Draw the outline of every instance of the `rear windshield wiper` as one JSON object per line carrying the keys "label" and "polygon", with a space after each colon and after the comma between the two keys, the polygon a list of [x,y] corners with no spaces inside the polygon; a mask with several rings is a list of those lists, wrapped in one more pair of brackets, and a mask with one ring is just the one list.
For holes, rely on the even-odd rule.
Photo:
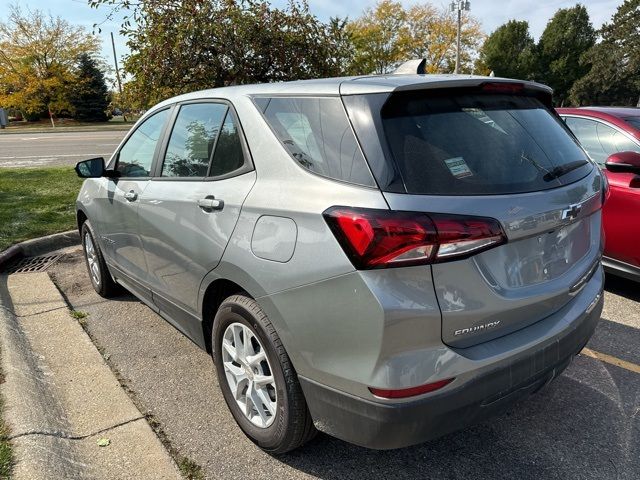
{"label": "rear windshield wiper", "polygon": [[575,170],[588,163],[586,160],[580,160],[578,161],[574,161],[554,168],[547,173],[543,176],[543,180],[547,182],[557,179],[562,176],[574,170]]}

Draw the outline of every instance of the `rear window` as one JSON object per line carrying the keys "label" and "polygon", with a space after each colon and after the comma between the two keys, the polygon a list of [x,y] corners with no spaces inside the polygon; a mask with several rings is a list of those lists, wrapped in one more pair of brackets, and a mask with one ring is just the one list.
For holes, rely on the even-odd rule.
{"label": "rear window", "polygon": [[566,128],[537,98],[507,94],[480,94],[476,93],[452,94],[413,92],[393,95],[382,109],[382,122],[388,143],[408,193],[418,194],[453,195],[506,194],[530,192],[553,188],[573,182],[585,176],[592,168],[583,151],[567,132]]}
{"label": "rear window", "polygon": [[267,122],[294,160],[307,169],[319,175],[346,182],[368,186],[376,186],[367,164],[360,150],[340,99],[336,97],[297,98],[285,97],[275,98],[256,98],[255,103],[262,111]]}

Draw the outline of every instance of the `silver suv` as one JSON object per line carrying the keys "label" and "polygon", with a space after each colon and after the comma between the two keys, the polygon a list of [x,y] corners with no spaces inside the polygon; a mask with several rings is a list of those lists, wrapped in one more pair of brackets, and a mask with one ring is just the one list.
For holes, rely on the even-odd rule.
{"label": "silver suv", "polygon": [[283,453],[311,439],[317,429],[355,444],[378,449],[396,448],[422,442],[486,418],[540,388],[559,375],[592,335],[602,310],[601,207],[606,191],[601,175],[551,108],[551,89],[535,83],[469,76],[389,75],[229,87],[183,95],[156,105],[137,123],[108,162],[96,158],[77,164],[76,171],[86,180],[77,199],[77,215],[91,280],[98,294],[109,298],[123,286],[201,347],[212,353],[224,399],[239,426],[252,441],[270,453]]}

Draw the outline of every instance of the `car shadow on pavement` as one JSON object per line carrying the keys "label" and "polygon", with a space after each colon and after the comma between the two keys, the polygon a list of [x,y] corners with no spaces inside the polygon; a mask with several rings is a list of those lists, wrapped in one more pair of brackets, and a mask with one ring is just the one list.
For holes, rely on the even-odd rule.
{"label": "car shadow on pavement", "polygon": [[[613,321],[603,317],[599,320],[598,328],[588,344],[589,349],[632,363],[636,365],[640,365],[640,328]],[[636,375],[636,380],[635,384],[638,392],[640,392],[640,375]],[[637,399],[640,401],[640,394]]]}
{"label": "car shadow on pavement", "polygon": [[[505,413],[480,424],[421,445],[393,451],[374,451],[352,445],[322,434],[302,448],[277,459],[297,469],[326,480],[385,478],[404,479],[427,478],[466,478],[489,479],[502,478],[543,479],[640,478],[640,458],[637,454],[640,444],[640,399],[637,395],[640,375],[584,356],[578,356],[564,373],[547,387]],[[603,319],[597,346],[616,345],[606,341],[609,334],[625,337],[632,343],[639,341],[640,330]],[[621,355],[614,350],[608,353]]]}
{"label": "car shadow on pavement", "polygon": [[119,293],[115,296],[108,299],[110,300],[122,302],[130,302],[141,303],[141,301],[136,297],[132,294],[128,292],[123,290],[123,291]]}
{"label": "car shadow on pavement", "polygon": [[635,282],[631,280],[610,274],[606,274],[605,289],[609,292],[627,298],[627,299],[640,302],[640,282]]}
{"label": "car shadow on pavement", "polygon": [[[240,434],[224,404],[207,356],[130,295],[119,296],[127,305],[102,299],[93,292],[84,264],[78,260],[57,266],[61,289],[69,293],[74,308],[87,307],[89,329],[127,381],[127,385],[162,424],[176,448],[202,466],[209,478],[248,478],[261,470],[261,478],[307,478],[311,476],[327,480],[358,479],[557,479],[562,480],[605,479],[636,480],[640,478],[640,375],[583,355],[576,357],[565,373],[539,392],[508,411],[483,423],[421,445],[393,451],[376,451],[358,447],[322,434],[305,446],[286,455],[271,457],[261,452]],[[638,305],[628,298],[615,298],[617,290],[609,296],[608,309],[589,345],[591,349],[639,364],[640,330],[628,310]],[[607,289],[620,284],[630,296],[633,292],[633,283],[608,279]]]}

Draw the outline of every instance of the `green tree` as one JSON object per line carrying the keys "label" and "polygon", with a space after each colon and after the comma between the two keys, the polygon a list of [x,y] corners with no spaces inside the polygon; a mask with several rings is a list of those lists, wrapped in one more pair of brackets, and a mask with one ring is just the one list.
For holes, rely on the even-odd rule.
{"label": "green tree", "polygon": [[510,20],[496,29],[486,40],[481,49],[477,65],[477,69],[484,73],[494,72],[496,76],[521,79],[533,79],[535,69],[535,43],[529,32],[529,25],[527,21]]}
{"label": "green tree", "polygon": [[35,10],[24,14],[18,6],[13,5],[9,7],[9,17],[7,23],[0,23],[0,104],[20,111],[27,117],[32,117],[48,111],[50,115],[73,109],[69,101],[69,93],[74,87],[75,81],[73,71],[78,56],[83,53],[96,54],[99,48],[99,40],[85,31],[82,27],[73,26],[59,17],[45,16],[41,11]]}
{"label": "green tree", "polygon": [[290,1],[284,9],[274,8],[265,0],[147,0],[143,2],[132,2],[128,0],[90,0],[90,5],[97,7],[103,5],[118,9],[130,9],[128,18],[122,28],[132,53],[125,59],[124,68],[134,78],[127,85],[138,106],[142,108],[170,96],[194,90],[238,84],[335,76],[341,74],[347,45],[344,22],[336,18],[326,25],[310,13],[306,2]]}
{"label": "green tree", "polygon": [[567,101],[570,90],[575,82],[586,74],[591,67],[583,58],[584,54],[595,45],[596,34],[591,24],[587,10],[583,5],[578,4],[574,7],[558,10],[547,25],[538,43],[540,80],[552,87],[554,91],[554,100],[558,105],[562,105]]}
{"label": "green tree", "polygon": [[578,105],[627,105],[631,106],[640,105],[640,0],[626,0],[617,10],[610,23],[604,25],[600,31],[601,41],[590,49],[584,56],[582,60],[585,65],[591,65],[589,72],[575,83],[571,90],[571,100]]}
{"label": "green tree", "polygon": [[70,100],[75,112],[75,118],[82,121],[92,122],[107,121],[106,110],[109,104],[109,92],[105,81],[103,72],[100,69],[97,61],[86,53],[79,56],[76,74],[77,79],[72,93],[70,95]]}

